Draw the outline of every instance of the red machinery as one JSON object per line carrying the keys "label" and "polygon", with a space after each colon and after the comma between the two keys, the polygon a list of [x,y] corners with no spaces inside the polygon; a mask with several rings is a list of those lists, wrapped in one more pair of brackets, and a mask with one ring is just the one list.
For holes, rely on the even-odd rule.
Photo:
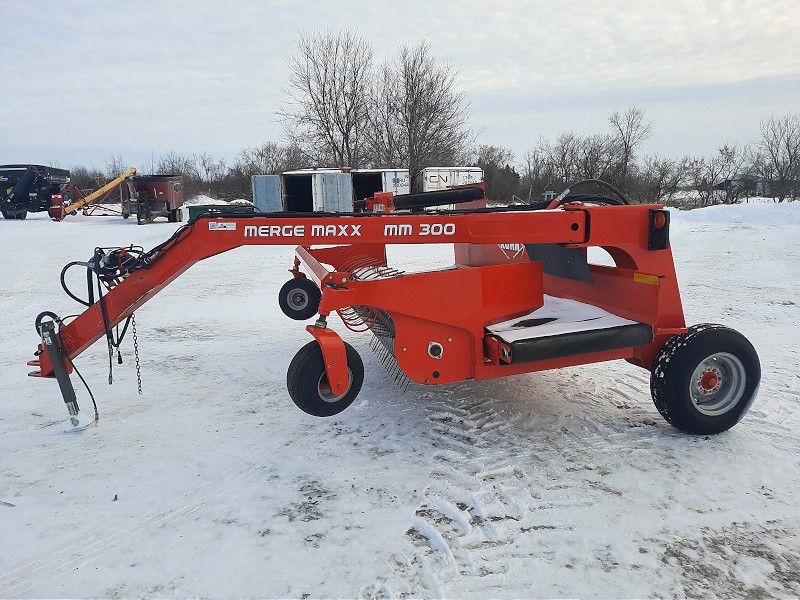
{"label": "red machinery", "polygon": [[181,208],[183,204],[183,179],[182,175],[158,174],[156,175],[141,175],[135,176],[130,179],[131,192],[128,199],[123,201],[121,205],[123,218],[127,218],[132,214],[136,215],[138,224],[150,223],[158,217],[166,217],[169,222],[179,222],[183,220]]}
{"label": "red machinery", "polygon": [[[306,329],[315,339],[301,349],[290,363],[287,379],[289,395],[300,409],[320,417],[336,414],[354,402],[363,382],[363,364],[357,352],[327,325],[327,317],[335,311],[349,329],[373,332],[375,350],[395,361],[404,375],[422,385],[490,378],[622,358],[651,372],[651,390],[656,407],[668,422],[685,431],[704,434],[722,432],[739,422],[756,395],[761,370],[755,349],[741,334],[717,324],[686,327],[669,242],[669,213],[658,205],[631,205],[606,196],[561,196],[547,206],[486,209],[482,184],[461,189],[394,197],[389,195],[356,203],[356,213],[273,213],[200,216],[176,231],[170,239],[147,252],[136,248],[99,249],[84,266],[97,278],[98,300],[91,288],[86,310],[67,324],[50,312],[37,316],[36,327],[42,338],[31,376],[57,378],[75,428],[91,422],[80,414],[69,376],[74,358],[105,335],[111,352],[117,344],[111,328],[133,316],[133,312],[196,262],[243,245],[296,245],[292,279],[282,287],[278,300],[285,314],[300,321],[318,316]],[[455,245],[456,266],[426,273],[404,274],[386,264],[387,244],[426,244],[447,242]],[[471,201],[464,210],[408,213],[399,209]],[[587,263],[587,248],[602,247],[613,257],[615,267]]]}

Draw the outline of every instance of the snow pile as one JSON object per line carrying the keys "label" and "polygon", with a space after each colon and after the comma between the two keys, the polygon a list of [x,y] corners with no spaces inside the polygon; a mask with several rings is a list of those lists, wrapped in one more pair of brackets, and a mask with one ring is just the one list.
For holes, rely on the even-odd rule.
{"label": "snow pile", "polygon": [[672,222],[685,223],[713,223],[718,225],[735,224],[777,226],[786,225],[800,225],[800,202],[785,202],[781,203],[754,203],[727,205],[718,205],[690,210],[670,209],[672,217]]}
{"label": "snow pile", "polygon": [[198,194],[189,199],[184,202],[184,205],[216,205],[229,204],[227,201],[221,200],[202,194]]}

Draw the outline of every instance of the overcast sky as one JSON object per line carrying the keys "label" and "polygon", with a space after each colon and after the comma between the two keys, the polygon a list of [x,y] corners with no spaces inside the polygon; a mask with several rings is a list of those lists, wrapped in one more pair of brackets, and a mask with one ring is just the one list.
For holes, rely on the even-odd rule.
{"label": "overcast sky", "polygon": [[655,129],[643,150],[673,157],[686,154],[709,155],[725,142],[745,143],[759,138],[759,123],[770,116],[800,111],[800,0],[504,0],[406,0],[402,2],[339,0],[317,2],[242,0],[130,0],[119,2],[52,0],[0,0],[0,162],[95,166],[103,169],[112,154],[141,169],[153,155],[172,150],[186,154],[206,152],[229,161],[243,148],[282,139],[282,126],[276,114],[286,96],[287,62],[301,33],[352,28],[372,42],[377,62],[394,55],[401,44],[429,40],[436,59],[458,71],[457,85],[465,91],[478,144],[502,145],[514,151],[518,160],[543,137],[553,139],[561,132],[606,133],[608,114],[635,105],[644,108]]}

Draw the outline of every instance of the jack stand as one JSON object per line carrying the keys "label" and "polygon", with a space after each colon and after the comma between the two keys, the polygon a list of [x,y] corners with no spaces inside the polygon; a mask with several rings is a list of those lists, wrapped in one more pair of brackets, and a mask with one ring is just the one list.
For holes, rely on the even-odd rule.
{"label": "jack stand", "polygon": [[65,432],[69,432],[83,430],[97,420],[80,413],[76,395],[55,330],[55,324],[52,320],[41,323],[40,330],[43,348],[46,348],[53,367],[53,371],[58,383],[69,413],[69,417],[63,424],[61,429]]}

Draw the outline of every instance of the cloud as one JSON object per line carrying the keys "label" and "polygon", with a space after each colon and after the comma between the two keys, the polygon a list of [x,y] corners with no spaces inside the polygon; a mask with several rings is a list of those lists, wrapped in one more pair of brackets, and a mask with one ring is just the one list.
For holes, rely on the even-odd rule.
{"label": "cloud", "polygon": [[[374,44],[376,61],[393,56],[400,44],[427,39],[435,56],[460,72],[457,81],[471,103],[475,125],[485,129],[480,142],[516,147],[521,130],[532,127],[527,137],[535,137],[539,123],[567,123],[563,128],[604,124],[604,113],[636,103],[659,113],[686,109],[713,118],[723,101],[732,117],[727,129],[741,126],[734,114],[737,103],[740,120],[753,119],[753,107],[767,109],[748,81],[779,82],[773,111],[798,110],[800,4],[793,0],[751,1],[642,0],[436,1],[410,0],[402,5],[383,1],[328,0],[302,6],[288,1],[217,0],[131,1],[124,4],[6,0],[0,4],[0,82],[0,161],[15,161],[14,148],[72,145],[77,156],[83,148],[117,147],[119,152],[175,149],[225,155],[282,135],[276,116],[287,80],[286,62],[300,33],[320,29],[354,28]],[[729,99],[708,91],[726,89],[740,95]]]}

